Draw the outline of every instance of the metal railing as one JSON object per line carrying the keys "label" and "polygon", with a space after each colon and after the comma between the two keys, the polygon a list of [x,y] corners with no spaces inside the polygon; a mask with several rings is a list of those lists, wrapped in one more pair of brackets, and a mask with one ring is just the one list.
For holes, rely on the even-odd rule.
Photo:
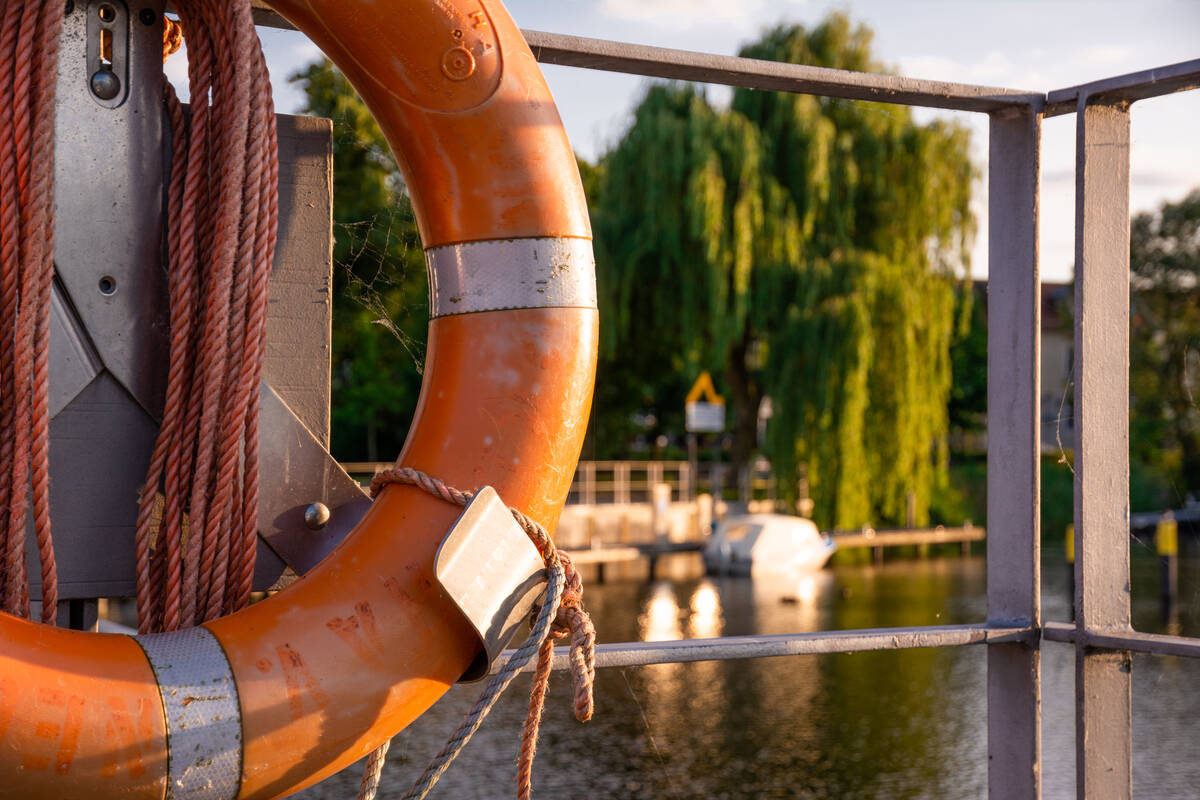
{"label": "metal railing", "polygon": [[607,461],[579,461],[567,501],[583,504],[649,502],[655,485],[666,483],[671,486],[674,498],[680,501],[691,501],[701,492],[745,502],[758,499],[774,500],[776,496],[776,480],[768,465],[763,462],[738,470],[729,464],[716,462],[611,460]]}
{"label": "metal railing", "polygon": [[[535,56],[543,63],[758,89],[985,113],[989,115],[988,498],[987,620],[981,624],[600,645],[596,666],[626,666],[669,662],[981,644],[987,645],[988,793],[993,800],[1041,797],[1041,640],[1072,644],[1076,653],[1077,797],[1132,798],[1131,652],[1200,658],[1200,639],[1134,632],[1130,617],[1128,404],[1130,105],[1138,100],[1200,87],[1200,59],[1043,93],[775,63],[525,30]],[[1044,117],[1073,113],[1077,115],[1075,351],[1075,624],[1042,623],[1040,595],[1040,408],[1040,286],[1038,245],[1041,127]],[[262,10],[257,21],[289,27],[278,16]]]}
{"label": "metal railing", "polygon": [[[1200,657],[1200,640],[1133,631],[1130,618],[1128,461],[1129,109],[1134,100],[1200,87],[1200,59],[1045,94],[757,61],[528,31],[525,35],[538,59],[546,63],[752,88],[979,112],[990,115],[989,190],[988,398],[988,619],[985,624],[608,645],[596,657],[599,666],[971,644],[988,645],[988,789],[990,798],[1037,798],[1042,794],[1040,639],[1075,645],[1077,662],[1077,797],[1132,798],[1131,652]],[[1075,502],[1077,614],[1075,625],[1041,622],[1040,597],[1040,408],[1040,285],[1038,252],[1041,122],[1043,117],[1074,112],[1078,117],[1075,345]]]}
{"label": "metal railing", "polygon": [[[626,504],[651,502],[654,486],[665,483],[670,486],[673,498],[679,501],[691,501],[701,492],[746,503],[754,499],[774,501],[776,497],[776,480],[768,465],[762,462],[739,471],[729,464],[718,462],[609,460],[605,461],[579,461],[568,496],[568,503],[585,504]],[[394,466],[394,462],[345,462],[340,465],[351,475],[366,477]]]}

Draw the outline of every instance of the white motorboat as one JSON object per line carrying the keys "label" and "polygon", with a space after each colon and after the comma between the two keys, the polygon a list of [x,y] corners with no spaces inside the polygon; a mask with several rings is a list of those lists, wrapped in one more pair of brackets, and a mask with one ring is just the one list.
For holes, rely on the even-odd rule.
{"label": "white motorboat", "polygon": [[829,536],[822,535],[812,521],[804,518],[778,514],[754,514],[725,517],[706,543],[702,554],[707,571],[711,573],[748,575],[765,573],[794,575],[815,572],[825,564],[836,549],[836,545]]}

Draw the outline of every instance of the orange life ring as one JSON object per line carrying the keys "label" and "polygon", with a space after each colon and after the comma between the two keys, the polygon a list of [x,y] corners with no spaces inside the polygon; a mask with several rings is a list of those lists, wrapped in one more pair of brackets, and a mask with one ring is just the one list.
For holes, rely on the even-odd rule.
{"label": "orange life ring", "polygon": [[[408,183],[430,265],[431,311],[426,373],[420,405],[399,461],[464,488],[492,484],[505,500],[551,530],[561,511],[582,443],[593,388],[598,328],[589,223],[578,170],[551,95],[519,30],[498,1],[472,0],[273,0],[273,5],[313,39],[352,80],[388,137]],[[248,609],[189,631],[145,637],[92,634],[49,628],[0,614],[0,795],[67,798],[272,798],[304,788],[359,759],[423,712],[463,673],[475,654],[477,638],[433,578],[434,553],[458,511],[411,487],[390,486],[337,550],[290,588]],[[178,670],[234,691],[231,717],[192,728],[209,729],[223,721],[235,743],[206,768],[219,778],[202,793],[184,794],[176,782],[188,756],[187,721],[174,718],[160,693],[160,680]],[[188,698],[175,697],[177,712]]]}

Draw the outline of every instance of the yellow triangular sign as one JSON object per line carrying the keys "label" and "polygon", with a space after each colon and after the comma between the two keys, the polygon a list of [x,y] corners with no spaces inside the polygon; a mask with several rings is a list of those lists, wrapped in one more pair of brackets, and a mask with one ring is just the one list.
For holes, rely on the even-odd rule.
{"label": "yellow triangular sign", "polygon": [[715,388],[710,375],[707,371],[702,371],[686,396],[686,403],[698,402],[702,397],[707,402],[719,405],[724,405],[723,398],[715,392]]}

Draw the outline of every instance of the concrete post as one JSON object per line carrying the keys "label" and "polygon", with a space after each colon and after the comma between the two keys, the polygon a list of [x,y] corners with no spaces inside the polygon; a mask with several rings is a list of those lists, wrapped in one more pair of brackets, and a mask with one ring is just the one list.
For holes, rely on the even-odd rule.
{"label": "concrete post", "polygon": [[698,538],[703,539],[710,535],[713,531],[714,513],[714,503],[712,495],[705,493],[696,496],[696,504],[699,533]]}
{"label": "concrete post", "polygon": [[670,485],[665,483],[657,483],[652,488],[651,531],[654,540],[665,543],[670,537],[671,529],[670,510],[672,490]]}

